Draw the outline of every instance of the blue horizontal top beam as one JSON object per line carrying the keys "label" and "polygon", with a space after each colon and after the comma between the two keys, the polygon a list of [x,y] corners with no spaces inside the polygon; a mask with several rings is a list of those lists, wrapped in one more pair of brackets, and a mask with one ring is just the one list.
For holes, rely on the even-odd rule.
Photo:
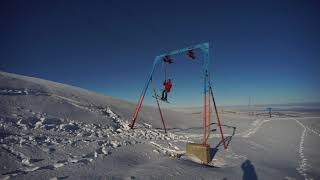
{"label": "blue horizontal top beam", "polygon": [[183,53],[189,50],[196,49],[200,49],[207,52],[209,48],[209,44],[207,41],[206,43],[196,44],[198,45],[191,46],[184,48],[172,51],[171,51],[168,53],[162,54],[157,56],[156,59],[158,59],[162,58],[166,56],[169,56],[178,54]]}

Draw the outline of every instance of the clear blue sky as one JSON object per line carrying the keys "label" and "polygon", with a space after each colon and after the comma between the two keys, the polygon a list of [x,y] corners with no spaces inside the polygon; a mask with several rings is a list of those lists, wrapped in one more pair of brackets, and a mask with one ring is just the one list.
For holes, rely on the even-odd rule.
{"label": "clear blue sky", "polygon": [[[115,1],[100,0],[92,1],[66,0],[48,1],[33,0],[25,1],[5,0],[0,2],[0,70],[42,78],[81,87],[131,101],[137,101],[155,56],[171,50],[206,41],[211,43],[211,67],[217,103],[223,105],[248,104],[248,97],[252,96],[254,103],[260,104],[267,103],[314,102],[320,101],[320,10],[320,5],[317,0],[259,1],[169,1],[165,0],[157,1]],[[193,63],[183,56],[174,57],[176,63],[169,67],[168,75],[174,79],[174,88],[169,97],[174,104],[183,106],[196,105],[202,101],[201,93],[202,87],[201,81],[202,77],[199,61]],[[157,85],[160,90],[162,78],[161,65],[156,74]],[[148,97],[146,102],[151,104],[152,98]]]}

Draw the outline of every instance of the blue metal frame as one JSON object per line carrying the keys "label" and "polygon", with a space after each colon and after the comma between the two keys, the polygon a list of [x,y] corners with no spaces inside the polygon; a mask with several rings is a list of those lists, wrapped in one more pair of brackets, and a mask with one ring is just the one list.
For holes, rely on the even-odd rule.
{"label": "blue metal frame", "polygon": [[147,81],[140,96],[140,99],[138,104],[137,105],[136,110],[132,118],[131,128],[133,128],[137,117],[139,112],[145,95],[150,83],[152,79],[152,77],[156,67],[161,60],[166,56],[170,56],[182,53],[184,53],[190,50],[201,49],[204,54],[204,62],[203,66],[204,72],[204,92],[206,95],[208,84],[209,66],[210,62],[209,55],[209,44],[210,43],[206,42],[204,43],[203,43],[172,51],[168,52],[170,53],[166,53],[156,56],[156,57],[153,63],[152,70],[151,70],[147,79]]}
{"label": "blue metal frame", "polygon": [[190,50],[199,49],[200,49],[203,51],[204,55],[204,62],[203,66],[205,79],[203,80],[205,81],[204,83],[205,87],[204,90],[206,93],[206,82],[209,72],[209,62],[210,64],[209,55],[209,44],[207,41],[206,43],[202,43],[194,46],[191,46],[184,48],[172,51],[168,53],[162,54],[158,56],[156,56],[155,60],[154,60],[152,69],[147,80],[147,82],[141,95],[142,96],[144,96],[148,88],[149,84],[151,80],[157,64],[166,56],[170,56],[186,52]]}

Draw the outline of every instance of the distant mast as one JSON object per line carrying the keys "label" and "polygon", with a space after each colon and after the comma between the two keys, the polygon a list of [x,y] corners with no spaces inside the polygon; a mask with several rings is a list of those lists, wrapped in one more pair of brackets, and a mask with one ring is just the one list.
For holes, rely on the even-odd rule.
{"label": "distant mast", "polygon": [[248,114],[251,115],[255,115],[256,114],[255,110],[254,99],[253,97],[249,96],[248,101]]}
{"label": "distant mast", "polygon": [[251,112],[251,96],[249,96],[248,103],[248,113],[250,116]]}
{"label": "distant mast", "polygon": [[269,118],[273,117],[272,116],[272,108],[271,107],[267,107],[269,108],[265,108],[267,109],[269,114]]}

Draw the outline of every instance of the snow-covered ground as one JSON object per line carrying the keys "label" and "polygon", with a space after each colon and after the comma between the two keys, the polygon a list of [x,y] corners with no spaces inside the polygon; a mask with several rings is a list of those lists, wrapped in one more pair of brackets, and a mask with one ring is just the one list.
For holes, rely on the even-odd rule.
{"label": "snow-covered ground", "polygon": [[157,109],[152,107],[144,106],[137,122],[135,129],[131,130],[128,125],[135,105],[131,103],[71,86],[35,78],[0,72],[0,179],[258,179],[320,179],[320,140],[320,119],[319,114],[314,112],[302,113],[283,111],[275,113],[273,117],[269,118],[267,113],[250,113],[234,108],[221,108],[221,117],[229,149],[224,150],[221,142],[219,133],[214,125],[212,135],[209,141],[215,153],[211,166],[206,166],[192,162],[185,157],[185,147],[187,142],[201,142],[202,135],[200,122],[201,116],[201,108],[191,108],[171,110],[164,110],[168,134],[164,133]]}

